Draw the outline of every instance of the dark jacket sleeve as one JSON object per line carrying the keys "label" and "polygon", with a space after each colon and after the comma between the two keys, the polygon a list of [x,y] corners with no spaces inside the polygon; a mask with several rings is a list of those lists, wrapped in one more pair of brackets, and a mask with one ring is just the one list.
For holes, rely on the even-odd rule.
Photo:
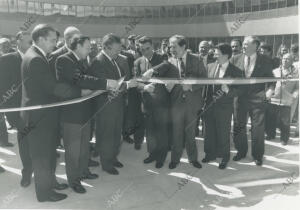
{"label": "dark jacket sleeve", "polygon": [[83,89],[99,90],[104,90],[106,89],[107,81],[106,79],[94,77],[95,76],[91,76],[81,73],[82,72],[78,69],[74,69],[74,65],[73,65],[72,61],[65,57],[59,57],[56,61],[55,65],[57,78],[60,81],[66,81],[67,83],[71,83]]}

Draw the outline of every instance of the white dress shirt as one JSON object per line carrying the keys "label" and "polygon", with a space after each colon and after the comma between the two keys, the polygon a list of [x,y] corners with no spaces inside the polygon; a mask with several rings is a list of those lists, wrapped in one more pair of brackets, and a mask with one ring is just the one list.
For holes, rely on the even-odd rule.
{"label": "white dress shirt", "polygon": [[[225,74],[227,68],[229,64],[229,61],[226,62],[222,64],[221,65],[220,70],[219,68],[219,73],[220,74],[216,75],[218,72],[215,72],[215,74],[214,78],[223,78]],[[217,69],[218,69],[220,64],[218,64]]]}

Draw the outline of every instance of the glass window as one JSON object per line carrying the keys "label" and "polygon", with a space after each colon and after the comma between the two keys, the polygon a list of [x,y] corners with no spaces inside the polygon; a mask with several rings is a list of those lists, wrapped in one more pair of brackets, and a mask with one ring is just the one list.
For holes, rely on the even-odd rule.
{"label": "glass window", "polygon": [[295,0],[287,0],[287,5],[288,7],[296,5],[296,4]]}
{"label": "glass window", "polygon": [[35,2],[35,8],[36,14],[43,15],[44,15],[44,7],[42,2]]}
{"label": "glass window", "polygon": [[92,14],[92,10],[91,6],[84,6],[84,16],[91,16]]}
{"label": "glass window", "polygon": [[[104,7],[104,16],[109,17],[114,17],[115,15],[115,7]],[[86,14],[85,15],[86,17]]]}
{"label": "glass window", "polygon": [[145,17],[145,15],[144,8],[142,7],[138,7],[136,8],[137,10],[137,16],[140,17]]}
{"label": "glass window", "polygon": [[212,15],[217,15],[221,14],[221,4],[219,3],[212,3],[211,5],[212,11]]}
{"label": "glass window", "polygon": [[181,10],[182,12],[182,7],[180,6],[175,6],[174,9],[174,17],[182,17]]}
{"label": "glass window", "polygon": [[278,0],[269,0],[269,9],[276,9],[278,6]]}
{"label": "glass window", "polygon": [[245,0],[244,3],[244,12],[251,12],[251,0]]}
{"label": "glass window", "polygon": [[205,6],[205,16],[208,16],[212,15],[212,6],[213,5],[209,4]]}
{"label": "glass window", "polygon": [[252,0],[252,11],[259,11],[260,4],[260,0]]}
{"label": "glass window", "polygon": [[268,10],[268,0],[261,0],[260,10],[262,11],[263,10]]}
{"label": "glass window", "polygon": [[190,17],[192,17],[196,16],[197,10],[196,5],[192,5],[190,8]]}
{"label": "glass window", "polygon": [[3,12],[8,12],[8,6],[7,1],[0,1],[0,11]]}
{"label": "glass window", "polygon": [[83,17],[84,15],[84,7],[82,6],[77,6],[77,17]]}
{"label": "glass window", "polygon": [[200,4],[198,5],[197,6],[197,16],[204,16],[205,8],[207,5],[208,4]]}
{"label": "glass window", "polygon": [[230,1],[226,3],[228,3],[228,13],[230,14],[234,14],[235,12],[235,6],[234,1]]}
{"label": "glass window", "polygon": [[99,16],[100,14],[99,7],[98,6],[94,6],[93,8],[92,6],[92,16]]}
{"label": "glass window", "polygon": [[68,5],[68,15],[75,16],[76,14],[76,6],[74,5]]}
{"label": "glass window", "polygon": [[159,18],[159,7],[154,7],[152,8],[153,14],[153,18]]}
{"label": "glass window", "polygon": [[167,9],[168,13],[168,17],[174,17],[174,7],[168,7]]}
{"label": "glass window", "polygon": [[152,12],[151,7],[149,8],[145,8],[145,17],[148,18],[152,18]]}
{"label": "glass window", "polygon": [[58,14],[56,13],[60,14],[61,12],[60,7],[61,9],[61,5],[57,4],[51,4],[52,10],[52,14]]}
{"label": "glass window", "polygon": [[163,6],[161,7],[160,8],[160,17],[164,18],[165,17],[167,16],[167,11],[165,7]]}
{"label": "glass window", "polygon": [[60,13],[63,15],[68,15],[68,5],[60,5]]}
{"label": "glass window", "polygon": [[240,13],[244,12],[244,0],[236,0],[236,13]]}
{"label": "glass window", "polygon": [[222,2],[221,5],[221,14],[227,14],[228,13],[227,8],[227,2]]}
{"label": "glass window", "polygon": [[[9,11],[10,13],[14,13],[17,12],[17,0],[10,0],[8,1],[9,5]],[[1,3],[0,6],[1,8]]]}
{"label": "glass window", "polygon": [[34,2],[26,2],[28,3],[27,6],[27,13],[31,13],[29,14],[35,13],[35,6]]}
{"label": "glass window", "polygon": [[189,7],[185,6],[184,5],[182,12],[182,17],[189,17]]}
{"label": "glass window", "polygon": [[137,15],[137,11],[135,7],[130,7],[130,15],[136,17]]}
{"label": "glass window", "polygon": [[[43,6],[44,14],[45,15],[51,15],[52,13],[52,5],[48,3],[44,3],[44,8]],[[19,5],[19,10],[20,8],[20,3]]]}
{"label": "glass window", "polygon": [[286,7],[287,3],[286,0],[278,0],[278,8],[282,8]]}

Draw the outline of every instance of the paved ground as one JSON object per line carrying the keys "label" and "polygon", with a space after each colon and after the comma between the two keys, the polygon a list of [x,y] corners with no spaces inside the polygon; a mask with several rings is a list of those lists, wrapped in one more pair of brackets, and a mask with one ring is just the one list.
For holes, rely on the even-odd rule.
{"label": "paved ground", "polygon": [[[33,183],[26,189],[19,187],[21,164],[16,143],[16,134],[13,130],[8,138],[16,145],[11,149],[0,148],[0,163],[7,171],[0,175],[0,208],[9,209],[104,209],[141,210],[181,210],[232,209],[295,210],[299,208],[299,139],[291,138],[288,146],[282,146],[277,139],[273,141],[266,141],[266,153],[263,167],[258,167],[252,161],[249,151],[246,159],[238,163],[231,161],[227,170],[218,170],[216,161],[209,164],[204,164],[202,169],[197,170],[187,163],[186,153],[181,160],[181,164],[174,170],[168,170],[168,164],[171,158],[169,153],[166,163],[162,169],[157,170],[153,164],[147,165],[141,163],[146,156],[146,145],[139,151],[134,150],[132,145],[123,143],[119,159],[125,166],[117,177],[106,174],[99,167],[90,169],[95,173],[99,173],[99,179],[85,182],[87,193],[83,195],[79,195],[68,189],[63,192],[68,194],[68,199],[55,203],[40,203],[36,201]],[[60,182],[66,182],[63,152],[61,156],[57,170],[57,175]],[[199,153],[199,160],[203,159],[203,138],[197,138]],[[232,145],[232,156],[236,153]]]}

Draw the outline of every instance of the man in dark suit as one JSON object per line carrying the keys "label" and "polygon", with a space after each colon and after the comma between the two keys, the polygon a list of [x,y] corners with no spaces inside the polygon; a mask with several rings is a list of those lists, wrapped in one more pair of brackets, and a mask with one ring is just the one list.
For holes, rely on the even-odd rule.
{"label": "man in dark suit", "polygon": [[[30,34],[31,33],[19,31],[16,36],[17,48],[17,52],[10,53],[5,55],[0,58],[1,78],[1,90],[13,90],[13,92],[5,103],[0,107],[11,108],[21,107],[21,99],[22,95],[21,88],[22,83],[21,78],[21,67],[22,59],[25,53],[30,46],[32,42]],[[10,125],[17,128],[18,132],[17,136],[19,148],[19,152],[23,167],[22,172],[21,186],[26,187],[31,184],[32,168],[32,162],[30,157],[28,143],[28,139],[25,137],[22,139],[21,133],[25,127],[24,123],[20,117],[20,112],[6,112],[7,119]],[[1,92],[0,95],[6,94]]]}
{"label": "man in dark suit", "polygon": [[[205,125],[204,149],[205,153],[205,157],[202,162],[206,163],[219,157],[223,158],[219,165],[220,170],[226,168],[228,162],[230,157],[230,142],[231,122],[233,110],[233,97],[237,96],[242,93],[240,88],[235,85],[231,86],[225,84],[221,85],[208,85],[205,89],[205,104],[203,113]],[[242,73],[239,69],[229,62],[232,52],[230,45],[222,43],[215,48],[214,55],[218,62],[208,64],[208,78],[235,78],[242,77]]]}
{"label": "man in dark suit", "polygon": [[[28,138],[29,145],[29,149],[32,161],[37,199],[41,202],[46,201],[58,201],[66,198],[67,195],[55,192],[54,189],[59,190],[66,189],[68,185],[57,183],[55,176],[56,154],[55,136],[57,120],[57,109],[47,108],[46,109],[42,109],[26,111],[21,111],[21,117],[25,123],[25,127],[22,136]],[[76,94],[68,84],[57,83],[47,59],[47,53],[50,53],[56,44],[56,33],[55,29],[48,25],[44,24],[39,24],[33,29],[32,34],[33,46],[27,50],[23,58],[21,67],[22,88],[22,106],[28,106],[44,104],[49,104],[57,101],[55,97],[64,98],[69,98]]]}
{"label": "man in dark suit", "polygon": [[[78,193],[84,193],[86,192],[85,188],[81,185],[80,180],[81,178],[90,179],[94,179],[98,177],[98,174],[93,174],[88,170],[90,130],[91,128],[89,121],[92,115],[91,101],[90,100],[76,104],[61,107],[61,119],[63,126],[63,137],[65,148],[66,170],[69,184],[74,191]],[[83,89],[95,90],[102,89],[113,89],[117,87],[118,83],[114,80],[108,80],[86,75],[86,69],[82,62],[85,60],[90,52],[90,37],[76,35],[71,39],[69,52],[59,57],[56,62],[56,72],[58,81],[65,82],[71,85],[77,93],[75,97],[80,97]],[[77,76],[77,71],[80,71],[80,77]]]}
{"label": "man in dark suit", "polygon": [[[245,92],[238,98],[237,105],[237,121],[234,127],[234,134],[233,138],[235,146],[238,152],[233,158],[234,161],[239,161],[246,156],[248,148],[246,126],[249,114],[251,120],[252,156],[257,166],[262,165],[264,152],[264,126],[265,116],[266,100],[270,99],[274,88],[272,85],[268,85],[267,91],[265,90],[266,84],[260,83],[258,84],[245,85]],[[245,38],[243,44],[243,54],[231,57],[231,63],[240,69],[241,69],[245,78],[258,77],[273,77],[272,72],[272,63],[271,59],[263,55],[258,54],[257,51],[260,44],[259,39],[256,37],[250,36]]]}
{"label": "man in dark suit", "polygon": [[[64,32],[64,38],[65,42],[63,46],[60,48],[50,53],[49,58],[49,63],[52,71],[55,77],[56,77],[56,73],[55,64],[58,57],[68,52],[69,51],[71,39],[72,39],[74,35],[78,35],[81,34],[78,28],[77,28],[73,26],[70,26],[66,28]],[[58,121],[57,127],[56,131],[57,129],[56,135],[57,135],[56,139],[57,146],[61,145],[62,129],[60,123],[60,121]],[[57,113],[58,115],[58,119],[60,119],[60,109],[58,106],[57,110],[58,109]]]}
{"label": "man in dark suit", "polygon": [[[139,85],[139,89],[143,92],[143,103],[145,111],[145,120],[147,148],[149,155],[144,161],[144,163],[150,163],[156,160],[156,168],[160,168],[162,167],[168,152],[168,140],[170,139],[168,129],[168,123],[170,119],[169,111],[170,107],[170,95],[166,88],[164,84],[149,84],[145,85]],[[160,64],[164,61],[162,55],[156,53],[153,48],[151,39],[147,37],[143,37],[138,40],[140,49],[143,55],[135,61],[135,71],[140,75],[147,71],[147,70]],[[160,77],[164,77],[168,76],[168,72],[165,72],[165,74],[161,74]],[[143,139],[141,139],[141,144]]]}
{"label": "man in dark suit", "polygon": [[[125,101],[125,97],[122,90],[119,92],[108,92],[97,97],[96,122],[96,146],[100,154],[102,169],[110,174],[116,175],[120,172],[114,167],[123,167],[123,165],[117,158],[120,150],[121,142],[121,138]],[[102,45],[103,49],[99,55],[94,60],[91,66],[91,75],[104,79],[110,79],[117,80],[123,77],[128,81],[128,70],[129,72],[128,63],[125,56],[120,55],[121,49],[121,41],[119,37],[113,34],[108,34],[103,37]],[[127,88],[136,87],[137,83],[136,80],[131,80],[124,83],[121,88]]]}
{"label": "man in dark suit", "polygon": [[[197,114],[202,106],[203,104],[202,91],[203,89],[201,85],[171,84],[166,84],[166,88],[170,92],[172,128],[172,136],[173,140],[172,144],[171,161],[168,168],[172,169],[176,168],[179,162],[183,152],[184,144],[186,149],[189,161],[194,167],[198,168],[202,167],[198,160],[198,153],[195,138],[195,130],[197,118]],[[169,59],[170,65],[172,65],[178,70],[176,75],[178,79],[192,78],[206,78],[206,71],[203,63],[199,56],[187,52],[187,43],[185,37],[180,35],[174,35],[169,39],[171,50],[173,57]],[[165,68],[166,63],[149,70],[142,75],[146,78],[149,78],[155,72],[159,72]]]}

